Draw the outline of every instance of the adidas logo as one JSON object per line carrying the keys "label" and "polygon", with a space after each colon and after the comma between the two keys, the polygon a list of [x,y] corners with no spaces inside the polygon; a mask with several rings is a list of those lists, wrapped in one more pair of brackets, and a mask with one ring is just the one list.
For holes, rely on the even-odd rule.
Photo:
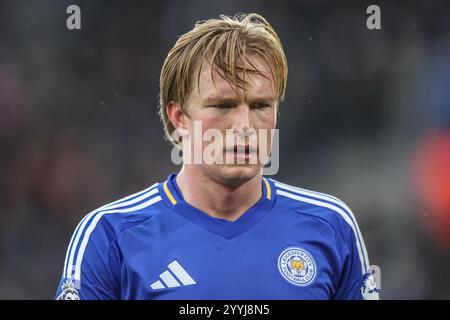
{"label": "adidas logo", "polygon": [[[153,290],[168,288],[178,287],[182,286],[193,285],[197,283],[184,269],[176,260],[175,260],[168,265],[169,270],[167,270],[159,275],[160,279],[150,285]],[[173,273],[176,277],[176,278],[171,274]]]}

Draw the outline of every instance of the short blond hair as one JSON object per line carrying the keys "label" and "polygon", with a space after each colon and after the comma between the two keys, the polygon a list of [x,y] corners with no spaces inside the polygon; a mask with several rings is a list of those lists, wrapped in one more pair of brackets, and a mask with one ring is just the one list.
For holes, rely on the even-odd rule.
{"label": "short blond hair", "polygon": [[258,14],[252,13],[250,14],[238,14],[232,17],[220,15],[220,19],[211,19],[197,22],[192,30],[180,36],[174,46],[169,52],[164,62],[160,77],[160,102],[159,111],[161,119],[164,125],[165,137],[174,144],[179,143],[172,140],[172,134],[175,129],[167,115],[166,108],[170,101],[180,104],[182,111],[186,112],[185,105],[196,80],[198,85],[203,61],[208,59],[213,69],[218,71],[230,84],[234,89],[243,87],[249,83],[245,78],[245,72],[263,74],[246,57],[246,53],[258,54],[270,68],[277,100],[280,102],[284,100],[288,71],[287,62],[281,42],[277,34],[265,18]]}

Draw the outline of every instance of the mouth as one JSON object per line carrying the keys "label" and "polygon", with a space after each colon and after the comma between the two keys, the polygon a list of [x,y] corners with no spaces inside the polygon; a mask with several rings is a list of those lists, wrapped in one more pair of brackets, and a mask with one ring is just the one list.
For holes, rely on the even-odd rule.
{"label": "mouth", "polygon": [[243,157],[247,158],[251,156],[250,155],[254,154],[257,152],[257,148],[253,147],[252,147],[249,145],[235,145],[235,146],[227,148],[226,149],[225,151],[228,153],[233,153],[234,156],[239,157]]}

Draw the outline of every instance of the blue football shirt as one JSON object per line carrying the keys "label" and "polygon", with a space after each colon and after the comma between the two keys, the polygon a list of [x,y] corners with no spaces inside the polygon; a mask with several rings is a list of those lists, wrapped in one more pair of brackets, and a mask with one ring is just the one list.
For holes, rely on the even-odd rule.
{"label": "blue football shirt", "polygon": [[182,197],[175,180],[176,174],[171,174],[165,182],[155,184],[147,189],[94,210],[83,218],[74,232],[67,251],[62,277],[55,298],[60,299],[352,299],[379,298],[371,275],[367,253],[359,227],[351,210],[341,201],[331,196],[287,185],[272,179],[262,178],[262,198],[234,222],[212,217],[187,203]]}

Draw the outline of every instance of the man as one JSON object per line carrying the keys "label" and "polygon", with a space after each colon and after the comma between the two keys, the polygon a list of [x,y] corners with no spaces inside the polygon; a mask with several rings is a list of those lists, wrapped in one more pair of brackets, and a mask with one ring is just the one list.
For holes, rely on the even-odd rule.
{"label": "man", "polygon": [[[162,68],[160,83],[160,112],[167,138],[183,151],[183,165],[180,173],[170,175],[166,181],[155,184],[145,190],[104,206],[88,214],[77,227],[68,247],[62,278],[56,295],[57,299],[350,299],[377,298],[377,292],[372,280],[365,245],[354,216],[346,205],[334,197],[290,186],[262,176],[262,170],[270,150],[261,146],[271,146],[280,101],[284,98],[287,76],[287,63],[280,40],[268,22],[261,15],[251,14],[209,20],[196,24],[194,29],[180,37],[169,53]],[[214,143],[203,137],[206,132],[214,133]],[[198,139],[199,124],[202,138]],[[207,153],[213,161],[207,161]],[[213,144],[216,148],[208,149]]]}

